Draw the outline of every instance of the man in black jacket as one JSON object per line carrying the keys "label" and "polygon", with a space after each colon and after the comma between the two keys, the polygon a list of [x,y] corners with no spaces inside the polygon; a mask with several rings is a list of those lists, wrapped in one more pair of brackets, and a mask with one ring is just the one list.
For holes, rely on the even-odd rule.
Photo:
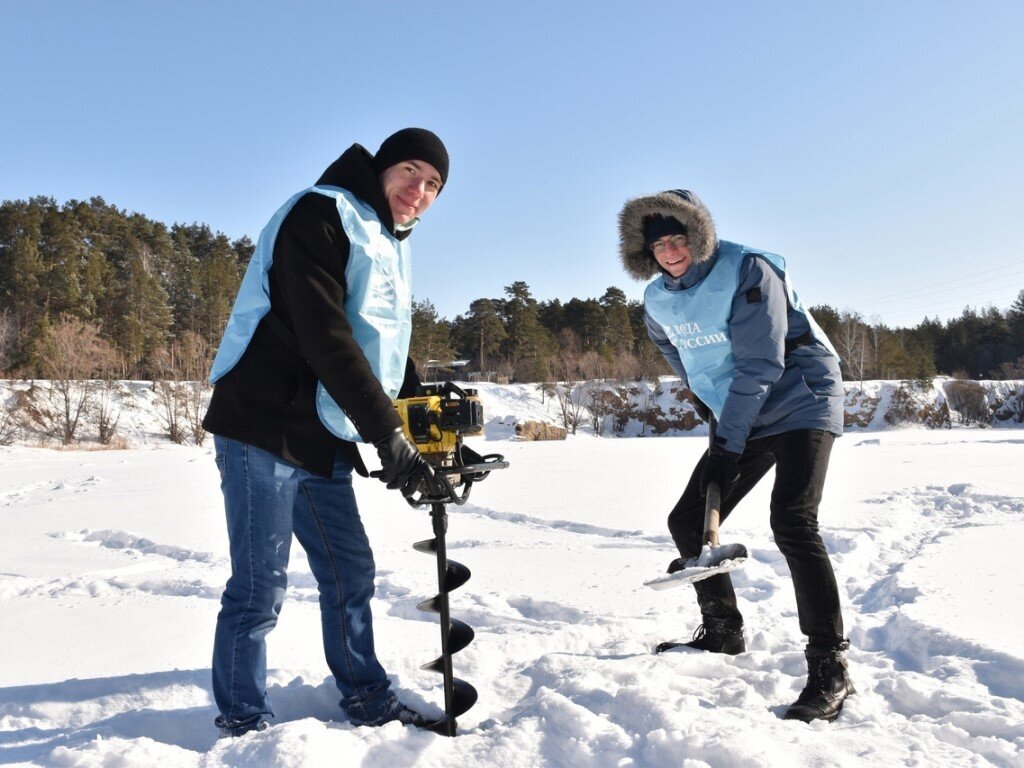
{"label": "man in black jacket", "polygon": [[304,548],[319,588],[325,655],[342,696],[340,705],[354,725],[378,725],[395,720],[424,727],[429,721],[397,700],[375,655],[369,602],[374,590],[374,561],[352,490],[352,471],[368,475],[353,440],[375,444],[382,463],[382,481],[408,495],[429,479],[430,470],[415,447],[405,439],[391,397],[411,395],[418,380],[407,354],[411,328],[408,235],[447,181],[449,155],[439,138],[429,131],[409,127],[388,137],[374,156],[356,143],[326,169],[316,186],[290,199],[264,229],[243,282],[210,376],[215,386],[203,426],[213,434],[226,509],[232,566],[218,615],[212,670],[219,729],[228,737],[266,728],[272,713],[266,694],[266,635],[276,624],[286,589],[286,574],[292,533]]}

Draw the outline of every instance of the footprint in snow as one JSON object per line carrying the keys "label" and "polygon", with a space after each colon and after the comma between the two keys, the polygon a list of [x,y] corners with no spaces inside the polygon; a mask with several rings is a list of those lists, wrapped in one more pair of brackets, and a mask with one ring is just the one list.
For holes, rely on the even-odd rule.
{"label": "footprint in snow", "polygon": [[522,597],[507,599],[507,604],[527,619],[545,621],[555,621],[567,623],[578,623],[587,618],[587,613],[578,609],[553,602]]}
{"label": "footprint in snow", "polygon": [[62,538],[83,543],[96,543],[105,548],[120,550],[140,556],[160,556],[184,563],[191,562],[217,564],[225,558],[206,552],[165,544],[160,544],[146,538],[135,535],[125,531],[109,529],[96,531],[86,529],[80,532],[62,532],[49,534],[55,538]]}

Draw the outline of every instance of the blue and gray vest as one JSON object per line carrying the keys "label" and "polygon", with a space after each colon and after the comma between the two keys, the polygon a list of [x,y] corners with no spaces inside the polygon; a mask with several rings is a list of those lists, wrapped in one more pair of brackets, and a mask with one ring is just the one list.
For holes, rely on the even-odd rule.
{"label": "blue and gray vest", "polygon": [[687,375],[690,388],[719,419],[734,375],[734,358],[729,326],[733,298],[739,286],[741,268],[745,257],[752,254],[761,255],[783,280],[789,306],[804,316],[815,339],[824,345],[832,354],[836,354],[830,342],[796,295],[787,274],[784,260],[780,255],[752,250],[733,242],[719,241],[716,262],[702,281],[687,289],[673,291],[665,288],[663,276],[658,277],[646,288],[644,300],[646,312],[659,324],[678,351]]}
{"label": "blue and gray vest", "polygon": [[[260,321],[270,311],[269,271],[272,265],[275,241],[283,221],[296,202],[307,193],[316,193],[335,199],[341,223],[351,245],[345,275],[347,286],[345,308],[356,341],[388,396],[394,399],[403,383],[411,334],[411,255],[407,242],[399,241],[384,228],[373,209],[346,189],[329,186],[315,186],[293,196],[273,216],[260,234],[255,251],[244,276],[229,320],[211,369],[210,380],[212,384],[229,372],[242,357]],[[316,398],[318,415],[327,429],[342,440],[361,441],[355,425],[319,383]]]}

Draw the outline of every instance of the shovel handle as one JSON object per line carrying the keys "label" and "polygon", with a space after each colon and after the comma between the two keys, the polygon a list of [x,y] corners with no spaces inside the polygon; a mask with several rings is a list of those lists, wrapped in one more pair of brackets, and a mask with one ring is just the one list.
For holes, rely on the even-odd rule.
{"label": "shovel handle", "polygon": [[718,531],[720,522],[721,494],[719,485],[714,482],[709,482],[706,491],[706,500],[704,526],[703,544],[715,547],[719,546],[719,538]]}

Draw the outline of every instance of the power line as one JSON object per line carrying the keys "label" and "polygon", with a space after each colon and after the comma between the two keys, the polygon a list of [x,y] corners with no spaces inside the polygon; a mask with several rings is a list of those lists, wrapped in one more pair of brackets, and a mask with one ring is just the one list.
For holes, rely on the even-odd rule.
{"label": "power line", "polygon": [[[938,305],[932,304],[924,304],[911,307],[902,308],[896,312],[884,313],[890,316],[900,316],[922,311],[928,314],[958,309],[962,310],[972,306],[972,302],[959,299]],[[992,298],[990,294],[973,294],[965,298],[969,298],[979,296],[985,299],[983,306],[991,305],[997,307],[1005,302]],[[1012,303],[1012,297],[1008,297],[1005,301],[1006,304]]]}
{"label": "power line", "polygon": [[937,305],[933,303],[901,308],[899,311],[880,313],[891,319],[922,313],[926,317],[932,314],[937,314],[956,309],[964,310],[970,306],[970,302],[964,300],[979,296],[985,298],[985,304],[990,304],[997,307],[1004,304],[1008,307],[1020,292],[1016,291],[1005,298],[992,297],[991,293],[973,294]]}
{"label": "power line", "polygon": [[[872,298],[869,303],[875,303],[893,298],[896,298],[942,286],[963,282],[963,278],[952,279],[910,289],[892,294]],[[999,271],[1005,269],[1009,269],[1024,265],[1024,260],[1020,260],[1006,265],[976,272],[971,275],[970,280],[978,276]]]}
{"label": "power line", "polygon": [[[976,276],[985,273],[977,273],[966,280],[962,278],[937,284],[933,286],[915,288],[885,297],[873,297],[862,304],[871,305],[890,301],[894,298],[906,297],[913,298],[912,294],[944,293],[996,281],[1001,281],[1020,276],[1024,276],[1024,270],[1022,270],[976,280]],[[952,283],[957,283],[951,287],[938,290],[933,289],[943,285],[948,285]],[[988,273],[997,270],[987,270]]]}
{"label": "power line", "polygon": [[1009,294],[997,293],[993,295],[990,290],[975,292],[947,298],[938,302],[932,301],[925,303],[908,306],[901,306],[893,311],[878,311],[867,314],[868,318],[875,315],[884,316],[888,318],[897,318],[920,313],[925,315],[938,314],[956,310],[963,310],[972,304],[971,300],[981,299],[985,305],[1004,306],[1008,308],[1020,293],[1020,289],[1012,288]]}
{"label": "power line", "polygon": [[[1006,275],[987,278],[980,281],[967,282],[960,285],[932,292],[930,295],[935,295],[959,291],[966,288],[973,288],[982,285],[994,282],[1005,282],[1011,278],[1015,277],[1024,276],[1024,271],[1019,272]],[[872,300],[873,301],[863,302],[861,306],[867,305],[868,306],[877,305],[880,301]],[[922,299],[926,296],[918,296],[908,297],[908,300]],[[892,303],[890,301],[885,303]]]}

